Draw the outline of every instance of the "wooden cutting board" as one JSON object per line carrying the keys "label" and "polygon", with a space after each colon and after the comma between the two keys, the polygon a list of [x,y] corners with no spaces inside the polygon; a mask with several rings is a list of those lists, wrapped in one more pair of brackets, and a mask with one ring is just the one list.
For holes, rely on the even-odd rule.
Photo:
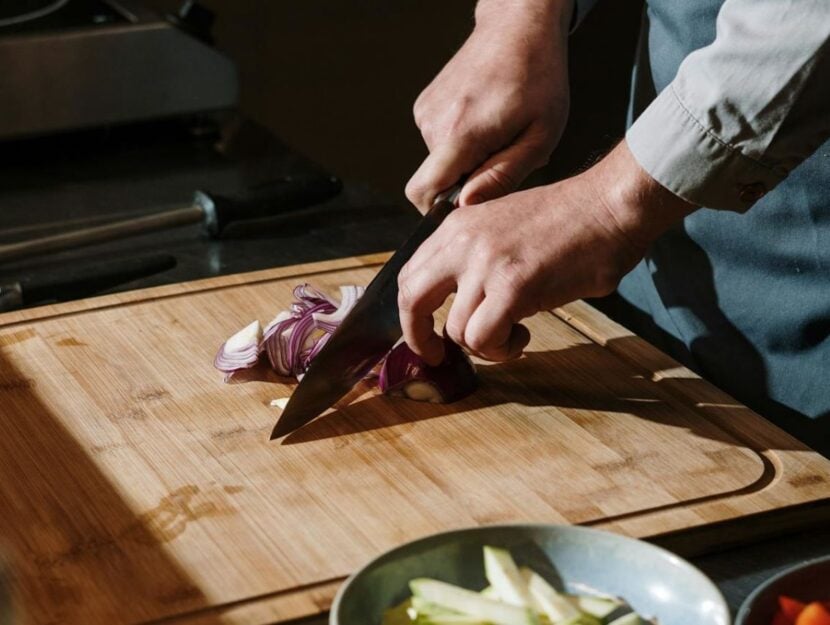
{"label": "wooden cutting board", "polygon": [[375,555],[402,542],[437,531],[471,525],[514,522],[580,523],[662,541],[687,552],[829,518],[830,463],[582,303],[530,319],[533,340],[523,360],[480,367],[481,389],[459,404],[437,406],[384,398],[365,385],[344,405],[278,444],[267,439],[279,411],[269,401],[290,395],[292,384],[262,369],[240,382],[225,384],[211,363],[223,339],[255,318],[265,322],[291,302],[292,286],[305,281],[335,294],[340,283],[367,284],[386,257],[374,256],[245,274],[0,315],[0,541],[16,577],[14,593],[28,623],[119,624],[136,622],[254,624],[282,621],[325,611],[341,579]]}

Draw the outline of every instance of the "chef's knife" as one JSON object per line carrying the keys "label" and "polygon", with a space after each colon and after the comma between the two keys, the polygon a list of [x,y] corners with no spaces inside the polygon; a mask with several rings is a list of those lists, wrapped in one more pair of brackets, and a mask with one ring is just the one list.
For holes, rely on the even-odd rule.
{"label": "chef's knife", "polygon": [[312,362],[279,418],[271,434],[271,440],[286,435],[311,421],[343,397],[389,352],[402,335],[398,305],[398,274],[417,249],[437,228],[454,208],[460,187],[454,187],[437,198],[414,232],[383,267],[367,287],[365,292]]}
{"label": "chef's knife", "polygon": [[104,261],[71,264],[39,271],[15,280],[0,280],[0,313],[40,303],[82,298],[127,282],[172,268],[176,265],[175,257],[164,254],[149,255]]}

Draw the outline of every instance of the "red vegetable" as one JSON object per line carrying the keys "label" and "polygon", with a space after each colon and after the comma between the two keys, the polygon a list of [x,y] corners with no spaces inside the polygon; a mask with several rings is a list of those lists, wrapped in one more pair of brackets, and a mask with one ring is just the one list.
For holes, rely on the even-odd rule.
{"label": "red vegetable", "polygon": [[226,373],[225,379],[226,383],[236,371],[252,367],[257,363],[262,349],[261,341],[262,337],[262,330],[259,321],[255,321],[233,335],[221,346],[215,358],[214,367]]}
{"label": "red vegetable", "polygon": [[353,286],[340,286],[342,299],[339,303],[305,284],[294,288],[295,299],[289,310],[280,312],[263,332],[257,320],[236,334],[222,345],[214,361],[215,367],[227,374],[226,382],[235,371],[253,366],[258,362],[261,352],[265,351],[273,369],[281,375],[302,377],[310,362],[320,351],[330,336],[349,312],[364,291],[363,287]]}
{"label": "red vegetable", "polygon": [[785,595],[780,595],[778,600],[780,611],[791,623],[794,623],[807,604]]}
{"label": "red vegetable", "polygon": [[779,608],[770,625],[830,625],[830,607],[825,603],[817,601],[807,604],[788,596],[782,595],[778,597]]}
{"label": "red vegetable", "polygon": [[798,616],[794,625],[830,625],[830,611],[818,600],[807,605]]}
{"label": "red vegetable", "polygon": [[273,369],[281,375],[287,376],[291,375],[300,376],[305,372],[311,359],[317,354],[330,334],[315,320],[315,314],[330,314],[336,312],[338,308],[334,301],[308,285],[299,285],[294,290],[295,301],[289,311],[280,312],[265,329],[263,340],[266,353]]}
{"label": "red vegetable", "polygon": [[[293,290],[295,299],[289,310],[280,312],[263,331],[257,320],[223,343],[214,361],[215,367],[227,373],[226,380],[236,371],[254,366],[264,350],[273,369],[281,375],[302,378],[310,363],[317,355],[363,293],[364,288],[356,286],[342,286],[340,303],[304,283]],[[472,393],[478,384],[473,363],[462,349],[445,336],[445,358],[441,364],[434,367],[427,364],[404,343],[397,346],[388,354],[380,369],[379,384],[381,390],[391,395],[401,395],[414,400],[441,403],[454,402]]]}
{"label": "red vegetable", "polygon": [[437,403],[450,403],[461,399],[472,393],[478,385],[474,365],[462,348],[445,337],[445,357],[442,363],[434,367],[427,364],[404,343],[399,344],[387,356],[379,374],[379,384],[381,391],[391,395],[401,395],[413,400]]}

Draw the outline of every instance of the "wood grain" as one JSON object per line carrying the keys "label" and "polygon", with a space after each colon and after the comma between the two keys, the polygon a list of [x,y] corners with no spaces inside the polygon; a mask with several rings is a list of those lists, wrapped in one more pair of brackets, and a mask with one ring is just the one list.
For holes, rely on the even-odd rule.
{"label": "wood grain", "polygon": [[481,390],[463,402],[439,407],[380,397],[367,385],[324,416],[277,445],[266,440],[278,412],[268,403],[291,392],[292,384],[261,368],[227,386],[211,365],[215,350],[226,337],[256,317],[265,322],[290,302],[292,286],[305,280],[334,294],[341,283],[367,284],[385,257],[372,256],[175,285],[0,316],[0,547],[9,553],[16,573],[16,593],[27,623],[276,623],[324,611],[340,580],[371,557],[399,543],[437,531],[471,525],[519,521],[586,524],[655,539],[688,551],[826,518],[830,494],[830,463],[582,303],[528,321],[534,338],[524,359],[510,363],[480,366]]}

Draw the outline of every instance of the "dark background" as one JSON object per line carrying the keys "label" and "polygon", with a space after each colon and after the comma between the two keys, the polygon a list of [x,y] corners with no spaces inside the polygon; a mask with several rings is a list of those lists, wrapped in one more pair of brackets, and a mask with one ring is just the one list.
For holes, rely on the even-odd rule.
{"label": "dark background", "polygon": [[[270,143],[268,159],[251,153],[247,162],[215,153],[215,140],[166,122],[120,127],[0,143],[0,245],[42,236],[189,203],[196,188],[227,195],[260,182],[311,168],[324,168],[342,178],[345,188],[339,197],[309,211],[296,211],[215,240],[202,235],[200,226],[177,228],[64,252],[2,263],[0,278],[10,281],[40,280],[59,266],[157,253],[173,254],[178,265],[173,269],[118,285],[120,290],[397,248],[414,226],[418,214],[403,198],[403,186],[427,153],[410,114],[413,101],[464,40],[473,27],[474,0],[304,0],[300,1],[202,0],[217,15],[214,33],[217,44],[239,67],[241,114],[268,128],[278,140],[262,137],[248,144]],[[640,2],[608,2],[602,2],[572,37],[572,120],[550,166],[530,183],[560,178],[586,165],[622,135],[631,63],[641,10]],[[175,12],[181,0],[141,0],[161,12]]]}
{"label": "dark background", "polygon": [[[403,199],[402,188],[426,153],[410,113],[414,100],[473,29],[473,0],[307,0],[291,2],[265,2],[261,0],[203,0],[217,15],[215,34],[218,46],[238,63],[241,81],[241,108],[246,114],[274,131],[282,140],[346,179],[368,182],[394,199]],[[572,37],[572,112],[568,130],[548,170],[537,181],[562,177],[587,164],[623,134],[630,72],[642,2],[601,2]],[[169,0],[148,0],[147,4],[164,11],[174,11],[180,2]]]}

